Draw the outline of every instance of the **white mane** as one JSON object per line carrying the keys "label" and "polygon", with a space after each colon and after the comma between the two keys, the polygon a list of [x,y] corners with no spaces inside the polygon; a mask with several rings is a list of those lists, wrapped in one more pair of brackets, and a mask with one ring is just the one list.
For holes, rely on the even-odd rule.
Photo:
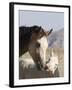
{"label": "white mane", "polygon": [[59,65],[58,60],[58,56],[54,54],[53,49],[52,52],[49,58],[47,65],[48,68],[47,71],[52,71],[53,75],[55,71],[58,67],[58,63]]}

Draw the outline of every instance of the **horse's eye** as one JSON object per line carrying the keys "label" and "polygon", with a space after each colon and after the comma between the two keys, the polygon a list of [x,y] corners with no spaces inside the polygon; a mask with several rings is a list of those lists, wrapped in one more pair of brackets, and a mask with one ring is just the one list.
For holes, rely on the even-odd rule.
{"label": "horse's eye", "polygon": [[36,46],[38,49],[40,47],[40,43],[37,43]]}

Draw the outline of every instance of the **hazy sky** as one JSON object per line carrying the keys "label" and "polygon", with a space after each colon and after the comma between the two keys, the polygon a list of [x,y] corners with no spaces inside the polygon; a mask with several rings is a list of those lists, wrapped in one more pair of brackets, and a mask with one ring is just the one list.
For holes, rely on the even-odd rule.
{"label": "hazy sky", "polygon": [[64,27],[64,13],[59,13],[61,12],[57,13],[59,12],[49,12],[41,11],[43,12],[39,11],[21,11],[20,9],[19,14],[19,26],[25,26],[23,25],[27,26],[31,26],[35,25],[42,26],[44,29],[49,30],[47,29],[53,28],[54,30],[58,30]]}

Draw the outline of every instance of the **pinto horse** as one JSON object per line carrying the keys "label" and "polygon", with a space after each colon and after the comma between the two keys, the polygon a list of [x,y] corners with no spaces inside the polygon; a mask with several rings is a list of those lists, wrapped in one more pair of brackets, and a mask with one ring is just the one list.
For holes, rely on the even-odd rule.
{"label": "pinto horse", "polygon": [[51,31],[46,31],[40,26],[35,26],[37,25],[29,27],[24,26],[20,26],[19,29],[19,57],[25,53],[25,52],[29,51],[30,54],[36,65],[39,71],[40,70],[45,70],[46,60],[46,51],[48,47],[47,35],[48,37],[51,33],[53,29],[49,30]]}

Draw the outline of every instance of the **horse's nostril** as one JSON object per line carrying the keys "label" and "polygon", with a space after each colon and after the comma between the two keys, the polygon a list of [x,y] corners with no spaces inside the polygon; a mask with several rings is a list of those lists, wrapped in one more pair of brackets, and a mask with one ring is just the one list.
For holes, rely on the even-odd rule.
{"label": "horse's nostril", "polygon": [[44,69],[47,70],[48,68],[46,65]]}

